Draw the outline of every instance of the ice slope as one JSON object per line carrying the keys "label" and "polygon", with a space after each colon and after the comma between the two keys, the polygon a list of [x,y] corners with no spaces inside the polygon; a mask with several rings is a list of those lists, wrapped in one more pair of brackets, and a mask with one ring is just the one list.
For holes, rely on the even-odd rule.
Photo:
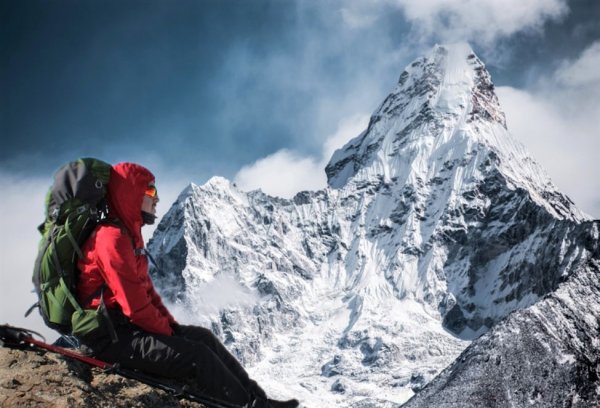
{"label": "ice slope", "polygon": [[335,152],[326,170],[330,186],[320,191],[299,193],[291,200],[270,197],[259,191],[244,193],[224,178],[214,178],[202,186],[189,185],[158,226],[149,248],[160,263],[154,277],[164,293],[190,313],[190,320],[211,327],[243,361],[257,379],[268,382],[271,393],[298,396],[310,406],[393,406],[405,401],[450,363],[478,336],[515,310],[525,308],[552,291],[590,257],[581,240],[587,225],[585,216],[553,186],[545,172],[509,134],[487,70],[466,44],[437,46],[407,67],[394,90],[374,113],[366,131]]}

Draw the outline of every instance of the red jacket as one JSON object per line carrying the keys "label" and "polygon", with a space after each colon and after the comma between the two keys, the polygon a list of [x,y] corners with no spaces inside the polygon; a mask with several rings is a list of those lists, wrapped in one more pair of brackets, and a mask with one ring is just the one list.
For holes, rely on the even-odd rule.
{"label": "red jacket", "polygon": [[[121,163],[112,167],[108,189],[108,202],[111,217],[117,217],[122,225],[100,224],[82,247],[84,257],[79,261],[78,266],[81,272],[78,284],[78,299],[83,303],[99,290],[105,282],[107,286],[103,295],[107,308],[119,308],[132,323],[149,332],[166,335],[172,335],[171,325],[175,320],[165,307],[156,291],[148,274],[148,262],[145,255],[136,255],[136,250],[144,247],[141,231],[142,223],[141,208],[146,188],[154,179],[152,173],[140,165],[129,163]],[[88,303],[83,307],[97,307],[100,302],[100,294]]]}

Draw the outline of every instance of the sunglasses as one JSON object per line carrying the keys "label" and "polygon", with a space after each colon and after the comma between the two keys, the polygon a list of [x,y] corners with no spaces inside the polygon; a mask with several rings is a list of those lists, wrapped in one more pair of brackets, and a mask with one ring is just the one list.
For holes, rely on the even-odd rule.
{"label": "sunglasses", "polygon": [[145,191],[145,195],[149,197],[153,198],[157,197],[158,194],[156,186],[155,186],[151,185],[153,186],[148,186]]}

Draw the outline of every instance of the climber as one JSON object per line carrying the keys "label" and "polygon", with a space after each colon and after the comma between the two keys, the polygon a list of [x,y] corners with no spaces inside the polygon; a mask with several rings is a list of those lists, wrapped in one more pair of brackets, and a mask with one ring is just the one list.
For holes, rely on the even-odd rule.
{"label": "climber", "polygon": [[154,288],[148,273],[148,261],[141,232],[142,225],[153,224],[156,218],[156,206],[159,200],[154,178],[151,172],[142,166],[131,163],[122,163],[112,166],[108,188],[109,217],[99,225],[82,247],[83,257],[78,264],[80,275],[77,287],[77,298],[84,308],[105,307],[106,322],[97,330],[79,339],[86,349],[96,358],[155,375],[189,381],[202,392],[215,398],[245,407],[296,407],[300,404],[296,400],[280,401],[268,399],[262,388],[252,380],[242,366],[209,329],[179,324],[164,305]]}

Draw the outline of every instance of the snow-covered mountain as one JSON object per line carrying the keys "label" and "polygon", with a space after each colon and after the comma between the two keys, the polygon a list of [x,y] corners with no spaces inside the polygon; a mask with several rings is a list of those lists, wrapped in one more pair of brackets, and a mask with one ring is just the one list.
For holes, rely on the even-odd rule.
{"label": "snow-covered mountain", "polygon": [[596,259],[580,265],[563,285],[539,302],[529,308],[512,313],[507,319],[473,342],[453,364],[406,404],[405,408],[454,407],[474,408],[485,407],[560,407],[587,408],[600,406],[600,300],[599,223],[589,225],[586,249],[595,253]]}
{"label": "snow-covered mountain", "polygon": [[551,182],[545,172],[509,134],[488,71],[467,45],[436,46],[428,56],[416,60],[402,73],[397,86],[374,113],[366,131],[335,152],[327,166],[328,188],[314,192],[300,192],[291,200],[268,196],[260,191],[242,192],[226,179],[214,177],[203,186],[189,185],[160,223],[148,247],[160,264],[154,278],[161,291],[190,313],[190,320],[211,327],[240,358],[259,381],[266,382],[271,393],[302,398],[308,406],[391,407],[407,400],[450,363],[476,338],[515,310],[529,307],[598,255],[589,248],[592,223]]}

